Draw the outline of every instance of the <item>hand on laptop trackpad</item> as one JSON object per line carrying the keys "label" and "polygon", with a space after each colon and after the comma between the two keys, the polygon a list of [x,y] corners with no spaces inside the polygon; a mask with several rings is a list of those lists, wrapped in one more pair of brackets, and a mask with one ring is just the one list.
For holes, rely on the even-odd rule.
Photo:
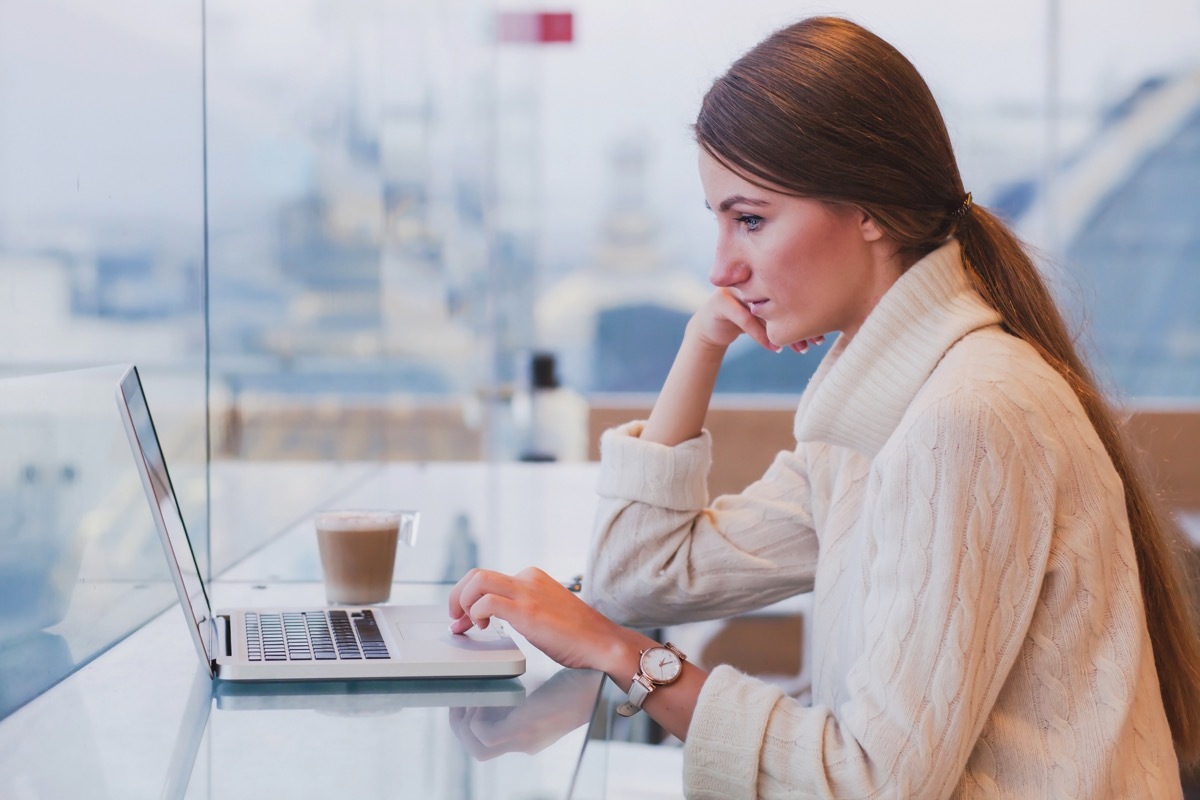
{"label": "hand on laptop trackpad", "polygon": [[459,635],[451,634],[446,623],[442,622],[398,622],[395,627],[402,639],[409,641],[436,640],[447,638],[465,643],[469,641],[497,641],[500,637],[494,630],[480,630],[473,628],[465,634]]}

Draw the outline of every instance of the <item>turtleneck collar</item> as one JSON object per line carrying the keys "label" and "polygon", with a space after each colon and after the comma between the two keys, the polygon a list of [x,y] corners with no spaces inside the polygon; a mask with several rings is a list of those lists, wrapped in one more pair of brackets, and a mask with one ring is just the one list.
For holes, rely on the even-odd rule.
{"label": "turtleneck collar", "polygon": [[883,296],[849,343],[841,336],[823,360],[800,401],[793,429],[798,443],[819,441],[852,448],[872,459],[895,430],[909,405],[947,350],[960,339],[973,331],[1000,323],[1001,316],[987,305],[971,286],[961,259],[960,244],[952,239],[911,266]]}

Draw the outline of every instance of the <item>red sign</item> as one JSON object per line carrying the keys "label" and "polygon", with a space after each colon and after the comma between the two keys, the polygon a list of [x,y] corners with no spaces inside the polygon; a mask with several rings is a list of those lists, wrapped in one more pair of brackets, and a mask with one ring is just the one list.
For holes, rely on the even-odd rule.
{"label": "red sign", "polygon": [[544,12],[499,12],[496,19],[496,38],[499,43],[568,43],[573,41],[573,13],[569,12],[548,13]]}

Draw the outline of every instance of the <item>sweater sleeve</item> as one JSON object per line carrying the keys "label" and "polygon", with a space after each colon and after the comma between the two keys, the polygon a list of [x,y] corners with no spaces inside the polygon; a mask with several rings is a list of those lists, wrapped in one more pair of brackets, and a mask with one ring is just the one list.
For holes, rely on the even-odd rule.
{"label": "sweater sleeve", "polygon": [[636,421],[604,433],[601,442],[600,504],[584,585],[588,601],[603,613],[624,624],[648,626],[721,617],[759,607],[812,588],[818,548],[809,507],[809,485],[803,458],[795,452],[780,453],[763,478],[736,495],[721,496],[709,506],[706,481],[711,459],[711,441],[708,433],[673,447],[638,439],[643,424]]}
{"label": "sweater sleeve", "polygon": [[833,706],[804,707],[765,684],[722,666],[711,672],[697,703],[685,748],[685,781],[688,797],[941,798],[951,795],[1022,645],[1035,608],[1046,567],[1053,524],[1053,482],[1047,454],[1011,414],[1001,414],[967,391],[931,403],[880,453],[872,469],[863,572],[864,602],[861,623],[861,655],[850,665]]}

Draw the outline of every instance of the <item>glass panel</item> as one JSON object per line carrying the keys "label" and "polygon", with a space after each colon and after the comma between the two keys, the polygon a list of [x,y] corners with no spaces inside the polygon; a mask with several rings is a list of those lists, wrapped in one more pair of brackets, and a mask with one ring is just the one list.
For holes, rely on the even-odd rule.
{"label": "glass panel", "polygon": [[[576,4],[574,41],[569,46],[499,47],[500,76],[518,80],[522,58],[534,62],[525,69],[527,104],[537,121],[532,158],[522,158],[529,148],[504,150],[503,160],[531,161],[526,172],[535,225],[532,273],[536,287],[534,346],[558,353],[564,383],[595,398],[600,393],[656,392],[666,375],[689,315],[711,290],[708,280],[716,229],[703,201],[690,126],[710,81],[769,32],[798,18],[794,2],[757,3],[753,15],[732,4],[667,2],[651,4],[616,1]],[[957,146],[964,177],[979,203],[1004,206],[1016,180],[1041,176],[1047,153],[1046,56],[1048,18],[1045,5],[995,8],[897,5],[868,1],[843,4],[838,11],[876,31],[911,57],[937,95]],[[744,338],[732,346],[717,384],[720,393],[782,393],[779,403],[792,405],[824,352],[773,354]],[[500,83],[500,116],[516,113],[505,107],[505,83]]]}
{"label": "glass panel", "polygon": [[126,591],[140,584],[157,587],[162,563],[156,537],[141,538],[149,518],[138,484],[124,485],[131,462],[112,397],[119,370],[104,378],[56,378],[50,374],[130,361],[140,364],[203,565],[207,560],[207,518],[203,279],[203,153],[200,4],[126,0],[111,4],[66,0],[54,4],[0,2],[0,377],[42,374],[47,382],[5,384],[15,396],[1,435],[0,490],[10,496],[0,537],[29,548],[31,562],[18,557],[24,589],[7,583],[1,613],[12,636],[46,648],[21,676],[4,669],[4,679],[22,684],[6,690],[6,709],[89,658],[170,602],[174,591]]}
{"label": "glass panel", "polygon": [[[479,3],[333,2],[267,4],[214,0],[206,4],[213,457],[216,464],[278,460],[348,461],[474,459],[482,454],[482,412],[476,398],[489,376],[485,331],[489,292],[484,214],[488,149],[485,18]],[[217,572],[251,552],[330,491],[314,483],[305,510],[278,505],[263,524],[215,540]],[[214,516],[226,516],[224,497],[214,491]]]}
{"label": "glass panel", "polygon": [[1200,395],[1200,212],[1200,53],[1200,8],[1165,1],[1138,8],[1110,1],[1084,9],[1065,4],[1062,9],[1059,126],[1079,133],[1064,143],[1052,190],[1040,198],[1048,216],[1045,240],[1063,271],[1068,301],[1101,376],[1122,400],[1189,399],[1193,408]]}
{"label": "glass panel", "polygon": [[121,369],[97,369],[0,381],[0,507],[0,716],[4,716],[85,663],[177,600],[115,403],[115,388]]}

